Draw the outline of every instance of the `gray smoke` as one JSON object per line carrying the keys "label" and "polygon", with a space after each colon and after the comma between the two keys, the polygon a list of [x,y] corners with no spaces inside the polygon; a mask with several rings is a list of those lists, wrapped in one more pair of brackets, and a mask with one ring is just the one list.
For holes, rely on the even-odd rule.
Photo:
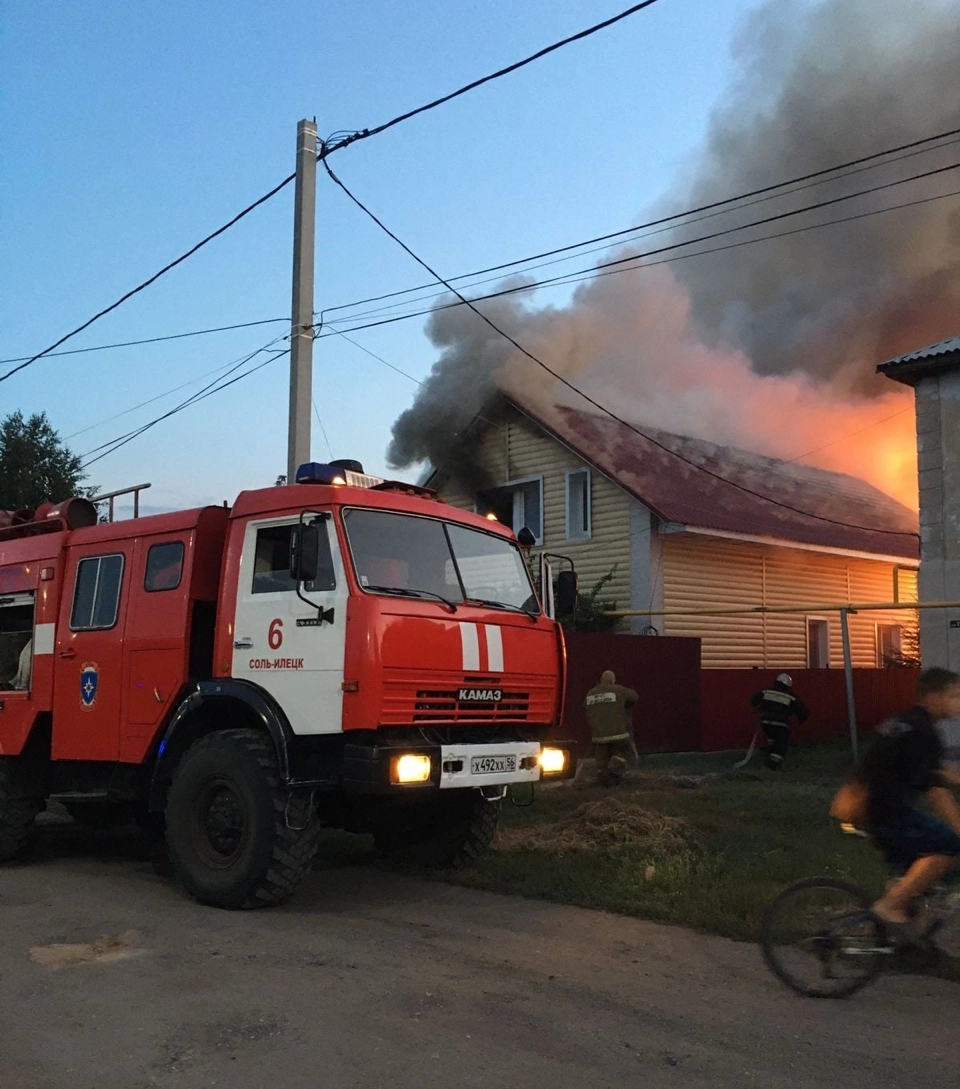
{"label": "gray smoke", "polygon": [[[948,197],[852,223],[796,233],[715,254],[585,283],[565,308],[535,308],[527,294],[479,304],[493,321],[560,373],[637,421],[782,457],[798,456],[862,422],[865,428],[903,406],[892,389],[873,378],[876,362],[960,331],[960,200]],[[960,126],[960,8],[938,0],[771,0],[747,20],[736,47],[741,77],[714,114],[707,142],[673,208],[695,207]],[[433,313],[426,331],[440,354],[416,402],[395,421],[388,459],[399,468],[427,460],[452,470],[466,485],[480,486],[466,427],[497,389],[511,390],[544,408],[559,400],[580,404],[464,306]],[[944,147],[679,228],[668,239],[683,240],[960,161],[960,141]],[[960,189],[959,170],[699,245],[696,251]],[[869,444],[885,436],[876,428],[856,443],[855,458],[833,448],[813,461],[870,476]],[[873,481],[905,497],[914,469],[904,462],[891,483],[892,469],[877,470]],[[644,242],[604,258],[643,251]],[[662,233],[645,245],[663,245]],[[781,426],[785,408],[793,426]]]}
{"label": "gray smoke", "polygon": [[[813,7],[777,0],[762,7],[747,23],[736,46],[741,77],[716,113],[684,207],[695,207],[960,127],[960,4],[937,0],[829,0]],[[676,265],[677,276],[689,291],[696,326],[707,343],[742,348],[759,374],[804,372],[847,389],[876,389],[875,363],[960,332],[960,212],[955,197],[844,224],[796,234]],[[741,216],[714,219],[713,224],[744,222],[960,162],[956,137],[948,146],[855,174],[844,181],[808,188],[792,197],[755,205]],[[766,234],[959,190],[959,169],[755,230]],[[687,227],[681,237],[691,237],[698,227]]]}
{"label": "gray smoke", "polygon": [[[431,342],[441,353],[416,397],[414,405],[402,413],[393,426],[393,436],[387,455],[390,465],[402,468],[426,461],[439,465],[470,489],[480,489],[488,484],[473,456],[473,446],[465,431],[500,385],[506,385],[504,369],[516,352],[510,343],[468,308],[464,306],[435,310],[428,320],[426,331]],[[540,343],[554,360],[554,325],[565,313],[554,309],[528,310],[518,298],[509,296],[480,304],[482,311],[501,329],[522,335],[524,346],[534,353]],[[539,371],[529,379],[545,392],[551,383]],[[515,278],[502,286],[519,285],[527,281]],[[562,363],[555,369],[567,370]]]}

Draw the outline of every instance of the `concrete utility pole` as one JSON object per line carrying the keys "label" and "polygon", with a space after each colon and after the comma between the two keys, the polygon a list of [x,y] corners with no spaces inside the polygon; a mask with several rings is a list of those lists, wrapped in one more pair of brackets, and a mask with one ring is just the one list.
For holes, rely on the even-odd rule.
{"label": "concrete utility pole", "polygon": [[298,123],[295,193],[291,326],[290,395],[288,439],[287,484],[293,484],[298,466],[310,460],[311,442],[314,271],[315,249],[317,127],[315,121],[302,120]]}

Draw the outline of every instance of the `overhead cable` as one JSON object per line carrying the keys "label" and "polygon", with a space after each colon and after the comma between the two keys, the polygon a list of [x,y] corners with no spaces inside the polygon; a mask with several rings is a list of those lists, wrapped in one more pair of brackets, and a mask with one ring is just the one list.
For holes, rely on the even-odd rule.
{"label": "overhead cable", "polygon": [[[352,132],[326,144],[318,156],[318,160],[346,147],[384,132],[416,116],[432,110],[485,84],[505,76],[572,43],[579,41],[607,28],[652,5],[659,0],[644,0],[614,16],[554,43],[521,60],[465,85],[454,91],[394,118],[375,127]],[[30,357],[0,376],[0,383],[44,357],[151,285],[280,192],[296,178],[293,172],[262,196],[243,209],[222,226],[206,236],[188,250],[112,303],[41,351]]]}
{"label": "overhead cable", "polygon": [[[628,235],[666,225],[674,225],[693,216],[711,217],[701,214],[725,209],[738,210],[729,206],[748,207],[746,202],[758,197],[769,199],[790,194],[777,192],[792,186],[800,186],[794,192],[811,187],[802,183],[837,180],[827,176],[841,172],[860,173],[855,168],[870,164],[866,169],[878,167],[956,143],[960,132],[959,128],[913,141],[776,183],[655,219],[627,228],[593,237],[580,242],[566,245],[450,278],[451,283],[506,270],[601,242],[610,242]],[[434,286],[432,282],[323,309],[325,315],[428,289]],[[898,158],[888,158],[904,152],[911,153]],[[884,158],[887,162],[876,162]]]}
{"label": "overhead cable", "polygon": [[484,322],[525,357],[552,376],[557,381],[605,415],[678,460],[723,483],[761,500],[805,517],[856,530],[900,537],[907,535],[903,532],[856,524],[832,518],[796,507],[750,488],[719,473],[680,453],[620,416],[574,384],[527,349],[480,310],[420,257],[355,196],[324,161],[324,167],[329,177],[359,209],[426,271],[455,295]]}
{"label": "overhead cable", "polygon": [[[950,138],[960,134],[960,129],[955,129],[904,144],[808,174],[796,177],[715,202],[574,243],[449,278],[449,282],[453,283],[530,264],[542,259],[582,249],[585,254],[593,251],[584,249],[596,243],[618,239],[627,240],[626,236],[643,232],[662,233],[651,229],[666,225],[663,229],[671,229],[670,224],[680,225],[679,220],[686,220],[688,225],[721,214],[733,211],[811,187],[799,183],[810,182],[817,183],[816,179],[837,180],[862,170],[885,166],[919,154],[937,150],[959,141]],[[252,327],[277,322],[289,322],[289,318],[274,318],[214,327],[123,342],[118,342],[59,352],[49,351],[39,354],[45,357],[58,357],[126,347],[137,346]],[[317,315],[326,315],[427,290],[435,285],[434,281],[413,287],[390,292],[325,308]],[[0,365],[15,363],[27,364],[39,357],[22,356],[0,359]],[[368,315],[364,313],[335,321],[353,321]],[[426,301],[442,293],[411,302]],[[430,311],[419,311],[415,316]],[[827,178],[832,174],[839,175],[834,178]],[[8,378],[14,371],[3,376]],[[850,171],[844,175],[840,171]],[[933,141],[946,141],[939,144]],[[480,286],[476,283],[469,286]]]}
{"label": "overhead cable", "polygon": [[[539,290],[545,287],[564,286],[608,276],[641,271],[661,265],[718,253],[832,226],[836,226],[957,196],[960,191],[952,191],[882,207],[722,245],[654,260],[649,257],[695,245],[703,241],[742,231],[769,221],[760,220],[699,237],[553,277],[510,286],[471,298],[474,303]],[[451,287],[446,293],[454,295],[458,300],[349,327],[344,332],[356,332],[428,315],[464,305],[459,292]],[[319,340],[340,331],[328,321],[332,331],[318,335]],[[797,210],[796,214],[823,206],[819,204]],[[864,193],[850,194],[851,199]]]}

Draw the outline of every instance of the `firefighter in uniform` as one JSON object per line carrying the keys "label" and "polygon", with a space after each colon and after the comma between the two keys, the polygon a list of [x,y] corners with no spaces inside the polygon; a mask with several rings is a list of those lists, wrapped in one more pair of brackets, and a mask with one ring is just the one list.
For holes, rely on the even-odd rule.
{"label": "firefighter in uniform", "polygon": [[765,753],[767,766],[773,770],[780,770],[789,747],[792,717],[796,717],[798,724],[802,724],[808,717],[808,711],[802,700],[792,690],[792,679],[788,674],[782,673],[777,676],[773,687],[758,692],[751,698],[751,705],[760,711],[760,723],[769,741]]}
{"label": "firefighter in uniform", "polygon": [[585,711],[590,730],[597,763],[599,785],[612,786],[622,781],[628,761],[634,751],[631,745],[631,710],[638,700],[637,692],[617,684],[614,672],[607,670],[601,675],[600,683],[588,691],[585,701]]}

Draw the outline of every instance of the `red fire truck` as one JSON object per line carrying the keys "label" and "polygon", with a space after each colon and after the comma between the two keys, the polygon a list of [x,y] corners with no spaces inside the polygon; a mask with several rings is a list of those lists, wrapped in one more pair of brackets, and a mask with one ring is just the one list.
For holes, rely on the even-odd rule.
{"label": "red fire truck", "polygon": [[47,798],[58,799],[80,823],[104,825],[134,820],[164,826],[169,859],[178,878],[197,900],[230,909],[283,902],[310,869],[321,825],[372,834],[381,850],[445,866],[473,860],[491,841],[506,788],[572,774],[572,748],[544,741],[561,714],[565,652],[560,628],[543,612],[514,533],[496,522],[448,506],[420,488],[365,477],[355,464],[303,465],[294,485],[241,492],[232,509],[211,507],[105,524],[82,498],[2,517],[0,530],[0,862],[22,849]]}

